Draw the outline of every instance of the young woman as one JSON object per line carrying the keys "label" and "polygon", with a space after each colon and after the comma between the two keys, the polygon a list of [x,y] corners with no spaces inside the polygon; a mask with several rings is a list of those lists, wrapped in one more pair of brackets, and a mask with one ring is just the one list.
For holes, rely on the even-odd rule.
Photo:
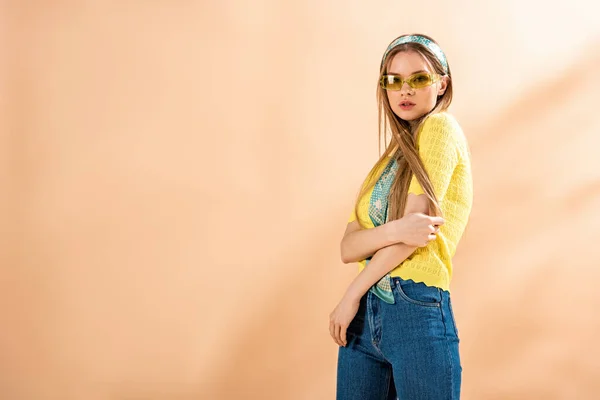
{"label": "young woman", "polygon": [[359,262],[359,272],[330,316],[330,334],[339,346],[337,377],[337,400],[377,400],[438,400],[459,399],[462,371],[459,353],[459,340],[451,303],[449,288],[453,271],[452,258],[469,219],[473,196],[469,145],[456,119],[446,111],[452,100],[452,79],[447,59],[438,44],[429,36],[412,34],[401,36],[390,43],[382,58],[377,92],[379,107],[380,135],[386,144],[385,151],[364,181],[341,244],[341,255],[344,263]]}

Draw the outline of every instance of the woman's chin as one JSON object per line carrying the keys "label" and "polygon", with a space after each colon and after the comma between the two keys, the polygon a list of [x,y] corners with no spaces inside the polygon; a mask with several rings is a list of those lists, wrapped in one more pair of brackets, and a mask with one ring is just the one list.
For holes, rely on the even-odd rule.
{"label": "woman's chin", "polygon": [[401,110],[394,110],[394,113],[401,119],[405,121],[410,122],[415,120],[418,119],[421,114],[417,111],[413,110],[408,111],[399,109]]}

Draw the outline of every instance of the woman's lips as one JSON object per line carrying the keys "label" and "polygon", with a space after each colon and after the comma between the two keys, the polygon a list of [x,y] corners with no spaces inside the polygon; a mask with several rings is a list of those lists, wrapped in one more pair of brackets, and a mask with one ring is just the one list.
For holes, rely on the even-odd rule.
{"label": "woman's lips", "polygon": [[414,103],[406,101],[399,104],[400,108],[403,110],[408,110],[412,109],[415,105]]}

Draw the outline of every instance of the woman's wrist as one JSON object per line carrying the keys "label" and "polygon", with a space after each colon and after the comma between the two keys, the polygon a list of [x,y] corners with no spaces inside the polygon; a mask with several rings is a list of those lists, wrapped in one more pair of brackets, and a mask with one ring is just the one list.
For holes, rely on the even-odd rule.
{"label": "woman's wrist", "polygon": [[368,288],[365,289],[360,287],[361,285],[361,281],[356,279],[349,285],[349,286],[344,295],[345,298],[347,298],[352,301],[356,301],[361,299],[368,290]]}
{"label": "woman's wrist", "polygon": [[388,222],[382,226],[385,230],[384,235],[385,233],[386,240],[390,243],[387,245],[391,245],[403,242],[405,238],[405,224],[403,220],[399,219]]}

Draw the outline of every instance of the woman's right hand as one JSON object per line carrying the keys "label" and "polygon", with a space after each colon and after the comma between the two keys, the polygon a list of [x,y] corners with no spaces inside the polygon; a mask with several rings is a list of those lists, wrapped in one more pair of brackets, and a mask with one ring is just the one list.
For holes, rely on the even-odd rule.
{"label": "woman's right hand", "polygon": [[394,221],[388,222],[395,233],[396,240],[410,246],[425,247],[430,241],[435,240],[440,226],[444,224],[444,219],[441,217],[434,217],[421,213],[410,213],[399,219]]}

